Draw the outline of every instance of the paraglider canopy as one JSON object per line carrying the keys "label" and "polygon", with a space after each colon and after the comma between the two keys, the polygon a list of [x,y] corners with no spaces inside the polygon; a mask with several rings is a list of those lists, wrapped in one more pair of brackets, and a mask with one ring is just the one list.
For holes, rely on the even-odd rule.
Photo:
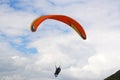
{"label": "paraglider canopy", "polygon": [[33,21],[32,25],[31,26],[31,31],[34,32],[36,31],[38,27],[44,20],[48,19],[52,19],[60,21],[68,25],[74,29],[81,37],[81,38],[85,40],[86,38],[86,34],[84,29],[83,28],[78,22],[71,18],[67,16],[63,15],[46,15],[39,17]]}

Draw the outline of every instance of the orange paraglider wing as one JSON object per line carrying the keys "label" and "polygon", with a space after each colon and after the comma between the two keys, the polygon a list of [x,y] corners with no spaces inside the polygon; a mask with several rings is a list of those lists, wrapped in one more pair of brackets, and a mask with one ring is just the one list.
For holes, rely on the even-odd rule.
{"label": "orange paraglider wing", "polygon": [[60,21],[65,23],[73,28],[85,41],[86,37],[86,34],[83,28],[78,22],[71,18],[67,16],[61,15],[46,15],[42,16],[34,20],[31,26],[31,31],[34,32],[36,31],[38,27],[44,20],[48,19],[52,19]]}

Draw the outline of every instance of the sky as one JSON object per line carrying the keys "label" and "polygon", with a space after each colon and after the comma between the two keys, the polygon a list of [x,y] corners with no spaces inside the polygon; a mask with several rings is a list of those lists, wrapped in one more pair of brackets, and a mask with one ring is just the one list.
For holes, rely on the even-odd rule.
{"label": "sky", "polygon": [[[115,72],[120,69],[120,12],[120,0],[0,0],[0,80],[102,80]],[[40,16],[49,14],[59,14],[68,16],[74,19],[80,23],[84,28],[87,35],[87,39],[83,40],[74,30],[67,25],[58,21],[52,20],[46,20],[39,26],[38,30],[34,33],[30,31],[30,26],[33,20]],[[61,66],[62,70],[60,74],[56,79],[54,76],[55,66]]]}

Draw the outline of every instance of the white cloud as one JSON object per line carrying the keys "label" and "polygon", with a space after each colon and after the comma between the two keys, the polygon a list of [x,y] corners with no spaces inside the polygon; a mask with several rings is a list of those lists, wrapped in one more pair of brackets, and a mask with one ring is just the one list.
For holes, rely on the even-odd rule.
{"label": "white cloud", "polygon": [[[35,0],[36,1],[21,1],[14,6],[21,8],[26,7],[21,10],[17,10],[13,7],[9,6],[8,1],[4,2],[7,4],[1,4],[0,11],[0,28],[1,26],[0,33],[0,60],[0,80],[22,80],[26,79],[33,80],[54,80],[54,68],[55,64],[60,65],[61,63],[62,70],[61,75],[56,79],[60,80],[60,79],[64,80],[68,79],[75,80],[101,80],[114,72],[119,69],[120,63],[119,65],[120,60],[119,49],[120,45],[119,41],[120,37],[119,24],[120,26],[119,19],[119,0],[114,1],[110,0],[105,0],[107,1],[102,0],[98,1],[93,0],[89,1],[71,0],[72,1],[66,0],[52,0],[54,1],[48,0],[43,0],[39,1]],[[29,27],[31,23],[37,16],[43,14],[64,14],[69,16],[73,18],[82,24],[87,34],[87,40],[83,41],[75,31],[65,25],[61,23],[49,20],[42,24],[40,29],[35,33],[30,33]],[[14,47],[10,43],[11,41],[17,44],[24,44],[23,41],[24,38],[19,38],[19,36],[26,36],[29,41],[26,45],[27,48],[35,47],[39,52],[36,54],[31,54],[27,55],[20,52]],[[68,32],[63,32],[68,29]]]}
{"label": "white cloud", "polygon": [[16,11],[11,8],[7,5],[3,5],[1,6],[0,17],[1,17],[0,22],[1,30],[0,31],[8,35],[9,36],[17,36],[23,34],[24,31],[28,28],[29,28],[29,27],[31,23],[34,18],[35,15],[33,13],[33,15],[26,12]]}

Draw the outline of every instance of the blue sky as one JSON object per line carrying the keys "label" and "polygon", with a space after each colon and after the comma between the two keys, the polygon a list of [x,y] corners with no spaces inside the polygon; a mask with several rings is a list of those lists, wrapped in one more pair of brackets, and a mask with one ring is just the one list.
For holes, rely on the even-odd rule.
{"label": "blue sky", "polygon": [[[119,9],[120,1],[118,0],[98,0],[100,1],[92,0],[36,0],[1,0],[0,3],[0,54],[0,80],[102,80],[115,72],[120,69],[120,56],[119,52],[120,44],[120,7]],[[60,14],[69,16],[78,21],[84,28],[87,34],[87,40],[82,40],[76,32],[65,24],[54,20],[47,20],[41,24],[37,32],[33,33],[30,30],[30,26],[33,20],[38,17],[47,14]],[[55,65],[61,65],[62,71],[58,77],[59,78],[54,78]]]}

